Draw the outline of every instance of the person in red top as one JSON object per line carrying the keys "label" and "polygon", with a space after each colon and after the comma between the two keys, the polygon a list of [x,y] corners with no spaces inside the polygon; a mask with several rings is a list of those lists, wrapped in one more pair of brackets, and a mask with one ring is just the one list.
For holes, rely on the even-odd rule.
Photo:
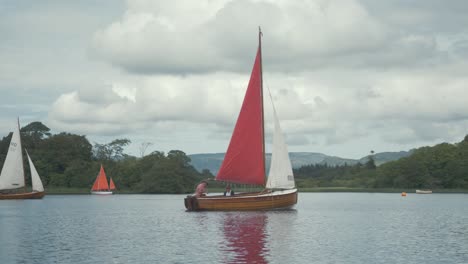
{"label": "person in red top", "polygon": [[196,197],[200,197],[206,195],[206,188],[208,185],[209,184],[205,181],[201,181],[196,188],[195,194],[194,196]]}

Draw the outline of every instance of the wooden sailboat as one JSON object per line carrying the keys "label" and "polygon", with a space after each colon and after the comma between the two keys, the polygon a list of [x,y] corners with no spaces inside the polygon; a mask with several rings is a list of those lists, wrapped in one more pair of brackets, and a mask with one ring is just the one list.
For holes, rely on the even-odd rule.
{"label": "wooden sailboat", "polygon": [[101,165],[99,174],[98,175],[92,187],[91,192],[92,194],[103,195],[110,195],[114,192],[111,191],[116,188],[113,182],[111,178],[111,185],[112,189],[110,187],[108,183],[106,174],[102,165]]}
{"label": "wooden sailboat", "polygon": [[273,108],[275,127],[273,141],[272,159],[267,181],[266,179],[265,166],[264,121],[262,68],[261,38],[262,34],[260,30],[259,35],[259,46],[242,107],[225,157],[216,177],[217,181],[240,184],[246,184],[263,186],[264,190],[260,192],[240,193],[233,196],[205,196],[197,197],[193,195],[185,197],[185,208],[190,211],[213,210],[263,210],[287,208],[294,206],[297,202],[297,193],[290,160],[284,139],[274,107]]}
{"label": "wooden sailboat", "polygon": [[7,154],[0,176],[0,200],[9,199],[39,199],[43,198],[45,194],[42,182],[36,169],[28,153],[26,152],[28,158],[31,175],[32,189],[31,193],[26,191],[25,181],[24,166],[22,152],[22,148],[20,131],[19,120],[18,120],[16,128],[12,136]]}

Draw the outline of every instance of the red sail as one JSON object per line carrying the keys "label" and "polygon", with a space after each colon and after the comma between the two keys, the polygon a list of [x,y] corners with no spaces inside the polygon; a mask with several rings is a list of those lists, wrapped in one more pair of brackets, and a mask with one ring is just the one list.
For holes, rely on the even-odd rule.
{"label": "red sail", "polygon": [[110,190],[115,190],[116,188],[114,183],[111,177],[110,180]]}
{"label": "red sail", "polygon": [[109,189],[109,188],[105,172],[102,165],[101,164],[100,172],[96,179],[92,188],[92,191],[108,191]]}
{"label": "red sail", "polygon": [[261,48],[259,46],[249,83],[241,110],[225,157],[216,178],[216,180],[245,184],[264,185],[265,181],[264,149],[263,144],[263,115],[261,63]]}

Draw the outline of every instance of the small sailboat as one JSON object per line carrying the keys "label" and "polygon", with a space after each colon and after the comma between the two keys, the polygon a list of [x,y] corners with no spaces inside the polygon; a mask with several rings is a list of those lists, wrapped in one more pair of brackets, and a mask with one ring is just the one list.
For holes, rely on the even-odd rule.
{"label": "small sailboat", "polygon": [[262,72],[261,31],[259,31],[259,44],[256,57],[242,107],[236,123],[226,155],[215,179],[219,181],[230,183],[262,186],[264,188],[261,192],[238,193],[232,196],[188,196],[184,200],[186,209],[190,211],[215,210],[264,210],[289,208],[295,205],[298,197],[287,147],[280,126],[276,111],[273,105],[274,127],[272,158],[268,177],[266,181],[265,160],[263,88]]}
{"label": "small sailboat", "polygon": [[102,165],[101,165],[99,174],[98,175],[93,185],[91,190],[91,194],[104,195],[110,195],[114,192],[111,191],[115,189],[114,181],[113,183],[112,177],[110,181],[111,185],[109,187],[106,174]]}
{"label": "small sailboat", "polygon": [[432,194],[432,190],[416,190],[416,194]]}
{"label": "small sailboat", "polygon": [[9,199],[39,199],[43,198],[45,194],[43,185],[39,175],[27,151],[26,152],[28,158],[31,175],[32,189],[31,193],[26,191],[24,168],[21,139],[19,122],[18,118],[17,126],[12,136],[7,154],[0,176],[0,200]]}

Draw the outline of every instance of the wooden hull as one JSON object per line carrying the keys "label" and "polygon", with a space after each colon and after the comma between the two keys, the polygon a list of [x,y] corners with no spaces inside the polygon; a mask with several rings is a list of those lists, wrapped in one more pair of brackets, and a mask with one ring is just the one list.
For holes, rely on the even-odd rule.
{"label": "wooden hull", "polygon": [[100,195],[111,195],[114,193],[111,191],[91,191],[91,194]]}
{"label": "wooden hull", "polygon": [[23,193],[7,194],[0,194],[0,200],[15,199],[41,199],[44,197],[45,193],[46,192],[31,192],[27,193]]}
{"label": "wooden hull", "polygon": [[290,208],[297,203],[297,189],[292,190],[274,191],[252,193],[238,194],[234,196],[207,196],[201,197],[187,196],[184,201],[186,209],[189,211],[237,211],[260,210],[266,210],[285,209]]}

